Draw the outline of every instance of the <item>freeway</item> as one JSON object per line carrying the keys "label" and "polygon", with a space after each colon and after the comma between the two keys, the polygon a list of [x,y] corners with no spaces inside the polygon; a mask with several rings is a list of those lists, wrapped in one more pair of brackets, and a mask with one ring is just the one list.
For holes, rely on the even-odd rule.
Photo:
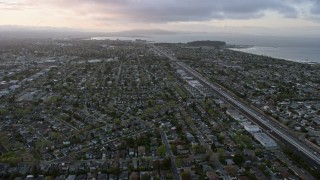
{"label": "freeway", "polygon": [[180,62],[177,62],[176,58],[162,51],[158,47],[153,46],[158,52],[166,56],[178,66],[183,69],[188,73],[198,80],[204,85],[211,89],[219,96],[229,104],[236,108],[238,111],[250,119],[269,129],[280,137],[284,141],[294,147],[298,152],[302,152],[310,161],[314,162],[313,165],[320,167],[320,158],[318,157],[320,153],[315,149],[309,146],[305,143],[299,140],[291,135],[273,122],[273,120],[254,108],[243,103],[235,97],[226,91],[218,85],[214,85],[214,84],[208,81],[200,74],[185,64]]}
{"label": "freeway", "polygon": [[271,130],[286,141],[295,147],[300,151],[313,160],[319,165],[320,165],[320,158],[315,154],[317,154],[316,150],[312,149],[306,145],[302,142],[293,137],[283,130],[278,127],[272,123],[272,120],[267,117],[263,114],[256,110],[244,104],[231,95],[227,93],[221,88],[217,86],[216,86],[209,82],[198,73],[186,65],[181,63],[177,62],[178,65],[193,75],[197,79],[201,82],[208,86],[212,89],[219,95],[227,99],[227,102],[235,107],[245,113],[245,115],[251,119],[258,121],[269,129]]}

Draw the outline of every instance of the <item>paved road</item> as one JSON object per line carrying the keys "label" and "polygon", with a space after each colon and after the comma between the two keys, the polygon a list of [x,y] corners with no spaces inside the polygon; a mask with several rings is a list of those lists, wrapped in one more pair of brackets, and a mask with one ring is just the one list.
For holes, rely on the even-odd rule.
{"label": "paved road", "polygon": [[[225,101],[236,109],[251,120],[257,123],[266,127],[276,134],[281,138],[279,139],[287,143],[288,143],[298,151],[302,153],[314,167],[320,167],[320,159],[318,150],[313,148],[309,146],[304,142],[300,141],[296,138],[291,135],[278,125],[272,122],[273,120],[254,108],[245,104],[229,93],[219,86],[208,81],[200,74],[188,66],[183,63],[179,62],[173,62],[178,66],[194,77],[198,80],[204,85],[210,88],[219,96]],[[176,58],[162,51],[158,47],[152,46],[159,52],[167,57],[172,61],[177,61]]]}
{"label": "paved road", "polygon": [[[214,153],[211,147],[205,140],[202,133],[199,129],[193,122],[192,119],[191,121],[187,121],[188,125],[189,123],[190,128],[194,130],[197,135],[197,137],[201,145],[205,148],[207,153],[209,154],[213,154]],[[224,180],[230,180],[230,178],[226,173],[221,164],[219,164],[216,168],[218,169],[223,177]],[[182,112],[183,116],[186,116],[186,113],[184,109],[183,110]]]}
{"label": "paved road", "polygon": [[121,75],[122,66],[122,62],[121,61],[119,67],[116,78],[115,77],[116,88],[119,82],[119,79]]}
{"label": "paved road", "polygon": [[175,160],[175,158],[171,150],[170,145],[168,142],[167,136],[166,135],[164,131],[160,128],[160,132],[163,144],[164,143],[166,147],[166,154],[170,157],[172,169],[173,175],[175,180],[181,180],[181,178],[178,171]]}
{"label": "paved road", "polygon": [[271,119],[260,112],[247,105],[246,105],[240,101],[230,94],[226,92],[221,88],[220,87],[209,82],[203,77],[198,73],[189,67],[184,64],[177,62],[178,65],[191,74],[197,79],[205,85],[209,87],[217,94],[243,114],[250,120],[257,122],[261,125],[263,125],[272,131],[279,136],[283,140],[287,143],[289,143],[294,147],[300,152],[302,152],[306,157],[315,162],[311,164],[320,166],[320,159],[317,155],[318,153],[316,149],[313,149],[291,135],[287,132],[280,126],[275,124]]}

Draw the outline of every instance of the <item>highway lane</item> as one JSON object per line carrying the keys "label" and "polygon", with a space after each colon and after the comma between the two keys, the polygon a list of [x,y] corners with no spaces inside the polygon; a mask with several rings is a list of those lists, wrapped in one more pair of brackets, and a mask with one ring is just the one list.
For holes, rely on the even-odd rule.
{"label": "highway lane", "polygon": [[[251,120],[258,122],[268,128],[279,136],[281,139],[295,147],[299,151],[301,152],[317,165],[320,168],[320,158],[317,156],[320,154],[317,150],[310,147],[305,144],[283,130],[273,123],[271,119],[260,112],[256,110],[251,107],[244,104],[233,96],[225,91],[217,85],[215,85],[207,80],[200,74],[188,66],[183,63],[179,62],[173,62],[178,66],[194,77],[206,86],[211,88],[215,93],[228,103],[233,106],[239,111],[246,116]],[[177,59],[160,50],[158,47],[152,46],[160,53],[166,56],[172,61],[177,61]]]}
{"label": "highway lane", "polygon": [[227,102],[232,105],[236,107],[236,109],[241,110],[240,113],[241,112],[250,117],[249,119],[253,119],[256,121],[258,121],[271,130],[277,134],[283,139],[291,144],[311,159],[315,161],[319,166],[320,164],[320,159],[317,155],[316,149],[312,149],[306,145],[302,142],[293,137],[283,130],[279,128],[275,125],[273,124],[271,119],[269,119],[264,115],[250,107],[237,100],[236,98],[227,93],[222,89],[216,86],[209,82],[198,73],[196,72],[192,69],[184,64],[178,62],[175,64],[177,64],[182,68],[187,71],[195,77],[201,82],[208,86],[215,91],[215,93],[227,99]]}

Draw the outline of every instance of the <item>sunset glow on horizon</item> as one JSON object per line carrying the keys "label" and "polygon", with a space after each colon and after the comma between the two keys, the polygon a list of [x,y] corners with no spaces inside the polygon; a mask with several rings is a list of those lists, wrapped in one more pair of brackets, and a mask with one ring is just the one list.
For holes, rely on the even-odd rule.
{"label": "sunset glow on horizon", "polygon": [[44,26],[72,28],[99,31],[118,31],[138,28],[142,29],[155,28],[179,31],[204,31],[208,32],[223,31],[233,31],[237,27],[236,32],[267,32],[269,28],[282,32],[291,29],[287,33],[303,35],[306,34],[317,34],[320,27],[320,1],[316,0],[265,0],[261,1],[251,0],[232,0],[228,1],[208,0],[203,0],[199,1],[193,0],[128,0],[63,0],[0,0],[0,25]]}

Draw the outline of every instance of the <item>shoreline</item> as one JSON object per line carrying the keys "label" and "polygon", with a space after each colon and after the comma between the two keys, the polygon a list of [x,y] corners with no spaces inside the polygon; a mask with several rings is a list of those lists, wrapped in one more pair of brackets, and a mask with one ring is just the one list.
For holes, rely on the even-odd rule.
{"label": "shoreline", "polygon": [[[227,49],[240,52],[269,57],[277,59],[282,60],[304,64],[316,65],[320,64],[320,59],[316,60],[313,60],[313,59],[319,57],[316,55],[312,52],[310,53],[306,52],[302,52],[298,54],[294,48],[300,49],[307,49],[309,48],[301,47],[293,47],[279,46],[281,47],[275,46],[269,46],[249,45],[231,45],[235,47],[229,47],[225,48]],[[110,36],[94,37],[90,37],[84,40],[108,40],[106,39],[113,40],[130,41],[134,41],[137,39],[145,40],[149,42],[163,43],[163,42],[153,38],[153,36],[133,36],[126,35],[122,36]],[[307,54],[312,55],[309,57],[305,57],[299,58],[300,54]],[[288,57],[287,58],[288,54],[296,53],[297,55],[296,57]],[[253,50],[251,49],[259,48],[258,52],[253,52],[257,50]],[[313,49],[319,49],[317,48],[310,48]],[[290,55],[288,56],[292,56],[294,55]],[[312,59],[312,60],[308,60],[308,59]],[[173,43],[175,42],[170,42]],[[290,49],[292,50],[287,50]],[[320,53],[319,56],[320,58]],[[306,60],[301,60],[304,59]]]}
{"label": "shoreline", "polygon": [[[273,54],[269,52],[260,52],[264,50],[262,50],[258,52],[255,52],[252,50],[249,49],[262,48],[276,49],[278,50],[282,48],[293,48],[291,47],[281,47],[263,46],[249,46],[251,47],[243,48],[226,48],[233,51],[243,52],[241,53],[246,53],[254,55],[269,57],[281,60],[293,62],[304,64],[317,65],[319,65],[320,63],[320,62],[314,61],[297,59],[282,57]],[[297,47],[295,48],[299,48],[301,47]]]}

